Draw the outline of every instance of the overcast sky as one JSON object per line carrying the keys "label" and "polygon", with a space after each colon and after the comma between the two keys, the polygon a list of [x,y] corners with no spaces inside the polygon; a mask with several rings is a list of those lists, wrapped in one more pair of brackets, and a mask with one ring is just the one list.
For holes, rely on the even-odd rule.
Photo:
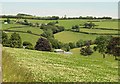
{"label": "overcast sky", "polygon": [[[51,16],[55,15],[58,16],[62,16],[67,15],[68,17],[73,16],[98,16],[96,17],[103,16],[110,16],[114,18],[117,18],[118,16],[118,2],[3,2],[1,3],[2,13],[0,14],[11,14],[11,15],[19,13],[24,13],[40,16]],[[1,9],[0,11],[1,13]]]}

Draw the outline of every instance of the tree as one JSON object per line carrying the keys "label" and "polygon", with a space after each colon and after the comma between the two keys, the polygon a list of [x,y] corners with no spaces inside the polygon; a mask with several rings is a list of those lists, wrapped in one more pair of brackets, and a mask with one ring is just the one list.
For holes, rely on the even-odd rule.
{"label": "tree", "polygon": [[47,39],[43,38],[39,38],[37,42],[36,41],[35,50],[44,51],[51,51],[52,49],[52,47],[50,43]]}
{"label": "tree", "polygon": [[8,35],[4,32],[2,32],[2,45],[4,46],[8,46]]}
{"label": "tree", "polygon": [[105,54],[107,50],[107,46],[110,40],[110,37],[105,36],[101,36],[96,38],[95,42],[97,46],[96,47],[96,51],[97,49],[99,53],[103,54],[103,58],[105,58]]}
{"label": "tree", "polygon": [[10,44],[10,47],[16,48],[20,48],[22,43],[22,41],[20,35],[16,33],[13,33],[10,38],[9,40]]}
{"label": "tree", "polygon": [[117,59],[117,57],[120,57],[120,37],[112,37],[107,46],[107,53],[110,54],[111,54],[116,57],[114,58]]}

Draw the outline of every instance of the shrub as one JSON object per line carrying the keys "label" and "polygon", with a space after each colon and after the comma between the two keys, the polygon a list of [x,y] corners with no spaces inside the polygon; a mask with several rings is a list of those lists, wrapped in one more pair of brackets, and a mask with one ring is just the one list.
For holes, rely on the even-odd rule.
{"label": "shrub", "polygon": [[86,46],[85,48],[81,48],[80,50],[80,54],[85,55],[83,56],[91,55],[93,52],[91,48],[89,47],[91,46]]}

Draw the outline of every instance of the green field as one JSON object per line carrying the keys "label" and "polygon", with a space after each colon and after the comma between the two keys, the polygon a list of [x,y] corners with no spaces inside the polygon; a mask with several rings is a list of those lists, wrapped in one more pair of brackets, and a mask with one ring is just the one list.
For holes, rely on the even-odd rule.
{"label": "green field", "polygon": [[93,22],[97,25],[99,25],[94,28],[105,28],[114,29],[118,29],[118,21],[112,21],[108,20],[108,21],[97,22]]}
{"label": "green field", "polygon": [[66,43],[71,42],[75,42],[81,39],[84,40],[96,40],[94,39],[100,35],[97,35],[85,34],[79,33],[68,31],[65,31],[55,34],[55,38],[62,42]]}
{"label": "green field", "polygon": [[87,57],[82,56],[78,54],[67,55],[63,54],[56,54],[52,52],[46,52],[31,50],[23,49],[11,48],[3,47],[3,54],[2,58],[3,70],[3,82],[44,82],[118,82],[118,62],[113,59],[113,56],[109,56],[104,59],[100,56],[102,55],[96,52],[92,55]]}
{"label": "green field", "polygon": [[15,24],[2,24],[2,28],[0,28],[2,30],[11,28],[15,27],[13,28],[18,28],[27,27],[25,25],[17,24],[13,23]]}
{"label": "green field", "polygon": [[[58,24],[65,27],[66,29],[70,29],[71,27],[75,25],[79,25],[82,24],[82,25],[87,22],[90,21],[101,21],[99,22],[92,22],[94,23],[99,26],[94,27],[96,28],[103,28],[114,29],[118,29],[118,21],[106,20],[88,20],[74,19],[76,20],[72,19],[74,20],[58,20],[59,23]],[[56,20],[29,20],[29,22],[36,23],[46,23],[58,21]]]}
{"label": "green field", "polygon": [[39,35],[43,33],[43,31],[38,27],[33,27],[25,26],[27,27],[17,28],[12,28],[8,30],[12,30],[23,31],[27,32],[29,29],[32,33],[36,34],[40,34]]}
{"label": "green field", "polygon": [[[23,43],[25,41],[32,43],[33,45],[34,47],[37,41],[40,37],[40,36],[33,35],[28,33],[19,33]],[[10,36],[10,35],[14,32],[7,33],[8,35],[9,38]]]}

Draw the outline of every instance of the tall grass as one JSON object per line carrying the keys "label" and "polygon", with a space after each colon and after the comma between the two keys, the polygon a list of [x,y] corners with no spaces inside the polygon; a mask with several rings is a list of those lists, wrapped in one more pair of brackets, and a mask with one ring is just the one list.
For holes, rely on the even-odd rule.
{"label": "tall grass", "polygon": [[3,82],[25,82],[29,81],[29,82],[33,81],[31,72],[24,67],[22,67],[18,64],[17,63],[14,59],[14,57],[13,57],[7,52],[5,51],[7,50],[3,50],[2,53],[3,54],[2,57],[2,70],[3,72],[2,73],[3,77],[2,75],[3,79],[2,78]]}

